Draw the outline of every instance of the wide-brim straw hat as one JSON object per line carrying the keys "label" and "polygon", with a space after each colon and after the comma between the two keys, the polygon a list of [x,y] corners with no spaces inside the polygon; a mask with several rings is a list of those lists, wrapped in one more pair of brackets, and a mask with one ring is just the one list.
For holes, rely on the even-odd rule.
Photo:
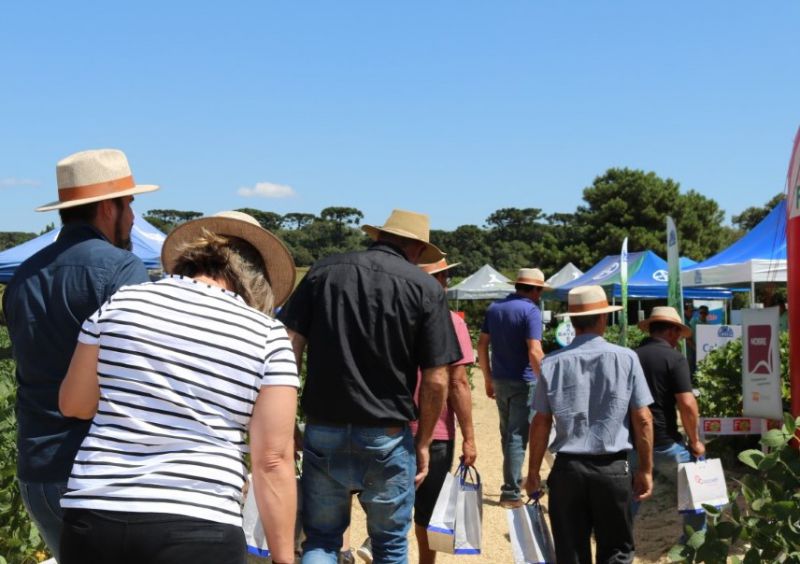
{"label": "wide-brim straw hat", "polygon": [[444,257],[444,253],[429,241],[429,219],[427,215],[410,211],[395,209],[382,226],[363,225],[362,230],[375,241],[380,233],[387,233],[425,243],[425,248],[418,263],[433,263]]}
{"label": "wide-brim straw hat", "polygon": [[282,241],[260,225],[256,219],[246,213],[234,211],[224,211],[214,215],[193,220],[179,225],[170,232],[162,246],[161,259],[164,271],[170,274],[184,246],[202,236],[204,229],[215,234],[239,238],[249,243],[259,252],[265,265],[268,281],[272,289],[276,306],[283,304],[289,296],[294,288],[296,272],[294,261],[289,251]]}
{"label": "wide-brim straw hat", "polygon": [[59,200],[35,208],[38,212],[67,208],[104,200],[138,194],[157,190],[160,186],[139,184],[134,181],[126,156],[122,151],[114,149],[101,149],[78,152],[58,161],[56,169]]}
{"label": "wide-brim straw hat", "polygon": [[570,317],[593,315],[614,312],[623,309],[622,306],[615,306],[609,305],[605,292],[601,286],[595,285],[589,286],[579,286],[572,289],[568,295],[568,310],[566,313],[558,314],[557,317],[569,316]]}
{"label": "wide-brim straw hat", "polygon": [[692,333],[691,328],[683,323],[679,314],[673,307],[665,306],[657,306],[652,309],[650,316],[646,319],[639,322],[638,327],[645,332],[649,332],[651,323],[656,322],[663,322],[672,324],[681,328],[681,335],[686,338],[690,337]]}
{"label": "wide-brim straw hat", "polygon": [[518,284],[525,284],[525,285],[541,287],[544,291],[552,289],[546,284],[543,272],[537,268],[522,268],[518,271],[515,283]]}
{"label": "wide-brim straw hat", "polygon": [[453,268],[459,265],[461,263],[456,263],[448,264],[445,257],[440,260],[432,263],[420,264],[420,268],[427,273],[433,275]]}

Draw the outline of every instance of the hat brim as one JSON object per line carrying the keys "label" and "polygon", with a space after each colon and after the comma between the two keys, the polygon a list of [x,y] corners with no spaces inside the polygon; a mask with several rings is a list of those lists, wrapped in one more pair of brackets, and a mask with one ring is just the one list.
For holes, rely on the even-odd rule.
{"label": "hat brim", "polygon": [[649,333],[650,324],[654,322],[663,322],[671,324],[681,328],[681,337],[688,338],[692,335],[692,331],[689,326],[666,317],[655,316],[646,319],[639,322],[637,325],[642,331]]}
{"label": "hat brim", "polygon": [[397,229],[380,227],[369,225],[363,225],[362,229],[372,240],[377,240],[379,233],[387,233],[423,243],[426,247],[421,256],[418,262],[423,264],[436,262],[442,259],[446,255],[440,249],[431,243],[421,239],[412,233]]}
{"label": "hat brim", "polygon": [[426,272],[431,275],[432,275],[449,270],[461,264],[462,263],[458,262],[456,263],[448,264],[447,266],[434,270]]}
{"label": "hat brim", "polygon": [[98,196],[67,201],[63,202],[59,201],[52,202],[35,208],[35,211],[42,212],[68,208],[110,199],[154,191],[161,187],[157,185],[136,185],[135,187]]}
{"label": "hat brim", "polygon": [[295,264],[290,252],[283,242],[270,232],[261,227],[238,219],[216,216],[209,216],[184,223],[173,229],[166,238],[162,247],[161,258],[162,266],[165,272],[171,273],[182,247],[201,236],[203,229],[217,234],[239,238],[248,242],[260,253],[267,272],[267,277],[273,292],[275,307],[280,306],[286,301],[294,288],[296,273]]}
{"label": "hat brim", "polygon": [[554,289],[543,281],[536,281],[528,279],[517,279],[514,284],[523,284],[528,286],[532,286],[542,288],[543,291],[550,291]]}
{"label": "hat brim", "polygon": [[595,315],[614,312],[622,310],[624,308],[621,306],[611,305],[602,308],[581,312],[568,312],[557,314],[556,313],[556,317],[567,317],[565,316],[573,317]]}

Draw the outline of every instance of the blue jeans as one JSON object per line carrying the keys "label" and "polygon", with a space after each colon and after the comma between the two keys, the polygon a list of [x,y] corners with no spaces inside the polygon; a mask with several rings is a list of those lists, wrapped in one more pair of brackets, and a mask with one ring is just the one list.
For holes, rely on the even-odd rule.
{"label": "blue jeans", "polygon": [[520,499],[522,478],[521,472],[528,440],[531,408],[530,399],[535,388],[535,381],[531,382],[497,379],[493,379],[495,398],[499,413],[500,431],[503,456],[503,484],[501,488],[500,501],[514,501]]}
{"label": "blue jeans", "polygon": [[[653,456],[654,480],[660,476],[661,480],[667,483],[677,501],[677,473],[678,463],[690,462],[694,460],[691,454],[682,442],[667,445],[654,447]],[[685,525],[689,526],[695,531],[706,530],[706,513],[694,514],[682,513],[683,523],[681,542],[687,540],[685,536]],[[633,449],[629,454],[629,460],[632,470],[638,469],[638,457]],[[632,510],[634,517],[638,511],[639,502],[633,501]]]}
{"label": "blue jeans", "polygon": [[376,563],[407,563],[407,536],[410,529],[414,495],[414,479],[416,471],[416,460],[413,437],[408,426],[401,428],[364,427],[351,425],[333,426],[318,424],[306,424],[303,449],[302,500],[302,518],[306,539],[303,544],[303,564],[328,563],[335,564],[342,544],[342,536],[350,521],[351,496],[355,492],[367,516],[367,530]]}
{"label": "blue jeans", "polygon": [[55,558],[59,561],[59,553],[60,541],[63,525],[63,511],[60,505],[60,499],[67,489],[67,482],[42,483],[26,482],[18,480],[18,484],[24,506],[48,548]]}

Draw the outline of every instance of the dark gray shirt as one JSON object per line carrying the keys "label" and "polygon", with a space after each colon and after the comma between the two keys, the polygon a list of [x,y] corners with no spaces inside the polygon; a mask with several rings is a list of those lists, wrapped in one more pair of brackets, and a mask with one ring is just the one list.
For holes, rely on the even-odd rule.
{"label": "dark gray shirt", "polygon": [[328,257],[317,262],[302,281],[278,316],[286,326],[308,339],[308,369],[302,397],[302,407],[307,416],[330,422],[369,425],[416,420],[417,416],[413,399],[418,369],[446,365],[460,360],[461,352],[442,288],[434,278],[409,262],[399,250],[379,241],[367,250]]}

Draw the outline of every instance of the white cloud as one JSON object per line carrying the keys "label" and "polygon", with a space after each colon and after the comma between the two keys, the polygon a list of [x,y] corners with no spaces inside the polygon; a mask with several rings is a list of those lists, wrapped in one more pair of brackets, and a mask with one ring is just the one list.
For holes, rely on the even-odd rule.
{"label": "white cloud", "polygon": [[4,178],[0,178],[0,188],[25,186],[36,187],[40,185],[40,182],[32,179],[17,178],[11,177]]}
{"label": "white cloud", "polygon": [[295,195],[295,191],[290,186],[271,183],[269,182],[259,182],[253,187],[240,187],[237,192],[239,196],[246,197],[281,198],[291,197]]}

